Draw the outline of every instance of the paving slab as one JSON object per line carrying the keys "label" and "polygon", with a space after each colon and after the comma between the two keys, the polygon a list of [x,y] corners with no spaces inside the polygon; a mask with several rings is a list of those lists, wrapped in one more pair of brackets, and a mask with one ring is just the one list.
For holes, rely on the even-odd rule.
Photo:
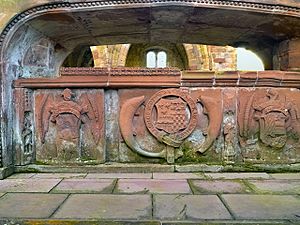
{"label": "paving slab", "polygon": [[113,179],[68,179],[61,181],[52,191],[52,192],[57,193],[112,193],[114,187],[114,183],[115,183]]}
{"label": "paving slab", "polygon": [[153,173],[153,179],[205,179],[205,176],[201,173]]}
{"label": "paving slab", "polygon": [[237,219],[263,219],[267,220],[272,219],[285,219],[300,220],[300,198],[294,196],[288,195],[258,195],[236,194],[225,194],[221,196],[225,201],[230,209],[233,213]]}
{"label": "paving slab", "polygon": [[85,178],[87,175],[87,173],[39,173],[35,174],[32,178],[39,179],[53,179],[51,178],[55,179],[78,178]]}
{"label": "paving slab", "polygon": [[248,188],[248,187],[244,185],[242,181],[230,180],[191,180],[190,183],[195,194],[201,193],[248,193],[252,191]]}
{"label": "paving slab", "polygon": [[15,174],[14,174],[8,177],[7,179],[26,179],[31,178],[37,173],[17,173]]}
{"label": "paving slab", "polygon": [[186,220],[223,219],[232,219],[230,214],[220,200],[216,195],[154,195],[154,218],[162,220]]}
{"label": "paving slab", "polygon": [[129,179],[151,179],[152,177],[152,173],[89,173],[86,177],[86,178],[97,179],[114,179],[118,178]]}
{"label": "paving slab", "polygon": [[253,189],[258,192],[272,192],[284,194],[300,194],[300,179],[299,181],[295,180],[248,180],[249,183],[252,188]]}
{"label": "paving slab", "polygon": [[293,223],[287,220],[267,220],[269,221],[263,220],[246,220],[248,221],[242,220],[204,220],[200,221],[193,221],[195,222],[189,221],[186,222],[182,221],[163,222],[159,225],[202,225],[200,224],[207,225],[261,225],[265,224],[272,225],[279,225],[277,224],[284,225],[293,224]]}
{"label": "paving slab", "polygon": [[212,179],[269,179],[272,177],[266,173],[205,173],[205,176]]}
{"label": "paving slab", "polygon": [[0,199],[0,218],[47,218],[51,216],[54,212],[62,203],[68,196],[65,194],[51,194],[29,193],[8,193]]}
{"label": "paving slab", "polygon": [[295,179],[296,180],[300,180],[300,173],[276,173],[272,174],[268,174],[271,175],[272,178],[279,179],[284,179],[291,180]]}
{"label": "paving slab", "polygon": [[72,194],[67,200],[61,207],[54,215],[54,218],[58,218],[95,219],[99,218],[104,219],[147,219],[151,218],[152,212],[152,205],[151,196],[147,195],[117,195],[95,194]]}
{"label": "paving slab", "polygon": [[171,180],[151,179],[119,179],[115,191],[117,193],[134,193],[138,194],[159,193],[191,193],[191,190],[188,184],[187,180]]}
{"label": "paving slab", "polygon": [[56,186],[61,180],[62,179],[8,179],[0,181],[0,192],[48,192]]}
{"label": "paving slab", "polygon": [[0,217],[0,224],[3,225],[55,225],[162,225],[161,221],[143,220],[136,221],[132,220],[130,221],[126,220],[122,221],[108,220],[101,220],[103,219],[95,220],[96,219],[87,220],[67,219],[68,220],[62,219],[63,220],[55,219],[1,219]]}

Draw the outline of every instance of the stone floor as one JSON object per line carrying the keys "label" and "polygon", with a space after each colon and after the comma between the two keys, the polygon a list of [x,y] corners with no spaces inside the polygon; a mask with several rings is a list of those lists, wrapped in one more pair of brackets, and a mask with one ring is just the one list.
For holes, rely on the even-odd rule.
{"label": "stone floor", "polygon": [[125,224],[163,224],[167,225],[176,224],[300,224],[300,173],[271,174],[267,173],[19,173],[0,181],[0,224],[37,224],[41,225],[54,224],[112,224],[116,225]]}

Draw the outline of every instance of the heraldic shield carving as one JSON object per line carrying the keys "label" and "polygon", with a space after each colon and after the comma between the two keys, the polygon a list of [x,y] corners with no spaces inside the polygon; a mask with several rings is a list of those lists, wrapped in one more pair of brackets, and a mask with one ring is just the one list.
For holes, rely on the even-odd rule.
{"label": "heraldic shield carving", "polygon": [[146,125],[151,134],[157,138],[160,141],[170,146],[175,147],[179,147],[185,138],[189,136],[195,128],[197,123],[197,119],[198,113],[196,104],[192,98],[190,97],[188,92],[181,89],[168,89],[166,90],[162,90],[153,95],[149,100],[146,105],[144,116]]}
{"label": "heraldic shield carving", "polygon": [[198,113],[196,102],[189,96],[189,92],[184,89],[164,89],[154,94],[145,104],[144,117],[145,124],[150,133],[160,142],[165,144],[165,149],[157,153],[147,151],[140,146],[137,141],[134,140],[133,129],[134,131],[132,120],[138,108],[144,104],[145,100],[144,96],[137,97],[130,99],[123,104],[120,113],[120,125],[121,133],[126,143],[131,149],[144,156],[153,157],[166,158],[169,163],[174,163],[175,159],[176,159],[183,155],[179,148],[183,142],[193,131],[197,125]]}

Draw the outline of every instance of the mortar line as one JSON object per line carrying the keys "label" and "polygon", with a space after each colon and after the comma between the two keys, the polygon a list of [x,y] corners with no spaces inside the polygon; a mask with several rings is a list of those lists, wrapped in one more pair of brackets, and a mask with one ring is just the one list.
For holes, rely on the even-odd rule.
{"label": "mortar line", "polygon": [[194,187],[191,183],[192,181],[188,179],[186,179],[187,182],[192,193],[192,195],[195,195],[196,191],[195,193]]}
{"label": "mortar line", "polygon": [[117,179],[114,179],[113,183],[113,187],[111,193],[109,194],[111,194],[115,193],[115,189],[116,189],[119,178],[115,178]]}
{"label": "mortar line", "polygon": [[154,217],[154,196],[152,192],[151,197],[151,218],[153,221]]}
{"label": "mortar line", "polygon": [[62,181],[66,178],[62,178],[59,182],[50,189],[47,193],[51,193]]}
{"label": "mortar line", "polygon": [[235,215],[231,209],[230,207],[225,200],[221,195],[222,194],[216,194],[227,210],[231,216],[233,220],[236,220],[236,216]]}
{"label": "mortar line", "polygon": [[251,193],[249,194],[256,194],[256,191],[258,191],[254,189],[251,183],[247,180],[241,180],[241,181],[246,187],[250,189]]}
{"label": "mortar line", "polygon": [[67,200],[70,196],[71,194],[72,193],[68,193],[67,197],[63,200],[59,206],[52,212],[54,213],[50,213],[52,214],[47,218],[52,218],[53,215],[57,212],[58,212],[58,211]]}

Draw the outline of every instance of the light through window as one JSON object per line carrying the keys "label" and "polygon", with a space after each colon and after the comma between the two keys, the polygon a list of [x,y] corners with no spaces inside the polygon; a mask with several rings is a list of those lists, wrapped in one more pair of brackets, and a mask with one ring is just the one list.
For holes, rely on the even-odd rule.
{"label": "light through window", "polygon": [[149,51],[146,56],[146,64],[147,68],[163,68],[167,67],[167,55],[165,51],[157,51],[151,50],[153,51]]}
{"label": "light through window", "polygon": [[254,53],[250,51],[243,48],[237,48],[237,68],[238,70],[251,71],[262,71],[264,70],[264,66],[262,60]]}

